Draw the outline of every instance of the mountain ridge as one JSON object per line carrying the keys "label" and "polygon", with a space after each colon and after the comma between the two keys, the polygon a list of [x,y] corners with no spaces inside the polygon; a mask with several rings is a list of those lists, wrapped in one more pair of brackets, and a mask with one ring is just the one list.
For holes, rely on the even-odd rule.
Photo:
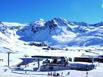
{"label": "mountain ridge", "polygon": [[[11,26],[8,22],[9,26],[8,27],[7,22],[5,26],[5,22],[2,24],[0,24],[0,34],[1,32],[4,36],[0,36],[0,38],[4,38],[5,35],[5,37],[10,38],[10,36],[11,36],[18,40],[25,42],[44,42],[51,46],[67,47],[70,46],[80,46],[78,47],[84,46],[82,47],[91,46],[95,46],[97,45],[102,46],[103,40],[102,41],[103,37],[103,22],[98,23],[94,24],[88,24],[84,22],[72,22],[62,18],[56,18],[46,21],[42,19],[41,19],[37,21],[33,21],[32,23],[28,24],[20,24],[19,22],[18,26],[16,22],[16,25],[12,23]],[[14,37],[17,36],[16,38]]]}

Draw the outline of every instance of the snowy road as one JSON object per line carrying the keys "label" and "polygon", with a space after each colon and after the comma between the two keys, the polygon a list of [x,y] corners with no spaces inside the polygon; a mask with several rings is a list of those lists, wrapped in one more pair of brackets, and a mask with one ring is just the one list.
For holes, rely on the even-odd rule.
{"label": "snowy road", "polygon": [[[86,75],[86,71],[81,71],[69,70],[70,74],[68,76],[67,74],[68,70],[64,71],[59,71],[60,75],[61,73],[62,72],[63,72],[62,76],[58,76],[61,77],[77,77],[75,76],[80,77],[103,77],[103,70],[99,71],[97,70],[99,69],[96,69],[88,72],[88,76]],[[25,71],[20,72],[10,73],[12,72],[8,70],[7,72],[2,72],[4,71],[0,72],[0,77],[52,77],[53,76],[48,76],[47,73],[48,72],[29,72],[25,73]],[[101,69],[102,69],[102,68],[101,67]]]}

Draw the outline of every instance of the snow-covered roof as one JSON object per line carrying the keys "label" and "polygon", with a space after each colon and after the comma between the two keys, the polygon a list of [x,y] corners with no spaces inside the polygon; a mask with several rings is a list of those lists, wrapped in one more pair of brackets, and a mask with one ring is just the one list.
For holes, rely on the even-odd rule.
{"label": "snow-covered roof", "polygon": [[82,57],[90,57],[88,58],[92,57],[90,58],[94,57],[96,58],[100,55],[99,54],[90,52],[86,52],[82,54]]}
{"label": "snow-covered roof", "polygon": [[80,52],[72,52],[60,50],[51,50],[47,51],[40,51],[40,52],[33,55],[34,56],[51,56],[62,57],[60,56],[69,57],[81,57],[82,53]]}

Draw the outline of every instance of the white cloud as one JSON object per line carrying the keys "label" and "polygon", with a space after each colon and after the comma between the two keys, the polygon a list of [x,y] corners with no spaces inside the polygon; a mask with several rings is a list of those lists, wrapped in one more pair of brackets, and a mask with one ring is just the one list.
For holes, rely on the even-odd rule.
{"label": "white cloud", "polygon": [[101,6],[103,9],[103,2]]}

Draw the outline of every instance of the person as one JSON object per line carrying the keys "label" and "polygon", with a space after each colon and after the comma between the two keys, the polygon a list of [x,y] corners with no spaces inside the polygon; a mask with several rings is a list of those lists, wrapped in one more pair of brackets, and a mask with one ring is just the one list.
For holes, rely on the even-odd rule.
{"label": "person", "polygon": [[71,73],[69,72],[66,74],[69,75]]}
{"label": "person", "polygon": [[46,59],[45,61],[46,63],[50,63],[50,60]]}
{"label": "person", "polygon": [[63,76],[63,72],[62,71],[61,76]]}
{"label": "person", "polygon": [[54,71],[53,76],[60,76],[60,74],[55,72]]}
{"label": "person", "polygon": [[86,77],[88,77],[88,71],[86,71]]}
{"label": "person", "polygon": [[48,76],[52,76],[52,72],[49,73],[48,71]]}

